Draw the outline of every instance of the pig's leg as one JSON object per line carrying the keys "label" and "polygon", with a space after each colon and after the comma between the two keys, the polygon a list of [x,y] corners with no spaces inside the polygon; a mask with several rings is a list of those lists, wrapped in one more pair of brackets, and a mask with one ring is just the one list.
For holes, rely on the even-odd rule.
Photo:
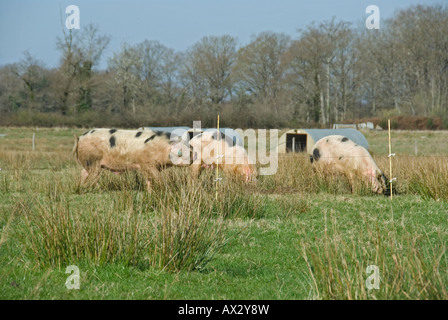
{"label": "pig's leg", "polygon": [[159,180],[160,176],[160,171],[155,167],[151,167],[151,168],[146,169],[144,174],[147,180],[147,188],[148,192],[151,192],[152,190],[152,181],[157,180]]}
{"label": "pig's leg", "polygon": [[83,170],[81,174],[82,176],[81,180],[82,184],[87,185],[93,185],[97,183],[101,172],[101,167],[98,165],[93,165],[84,170]]}
{"label": "pig's leg", "polygon": [[84,187],[91,185],[93,185],[97,183],[98,179],[101,169],[99,168],[89,168],[88,170],[84,168],[83,168],[81,172],[81,174],[80,185]]}
{"label": "pig's leg", "polygon": [[81,172],[81,184],[85,184],[89,176],[89,174],[87,170],[83,168]]}
{"label": "pig's leg", "polygon": [[193,179],[197,179],[200,175],[204,168],[205,167],[201,164],[192,164],[190,167],[190,172],[191,176]]}

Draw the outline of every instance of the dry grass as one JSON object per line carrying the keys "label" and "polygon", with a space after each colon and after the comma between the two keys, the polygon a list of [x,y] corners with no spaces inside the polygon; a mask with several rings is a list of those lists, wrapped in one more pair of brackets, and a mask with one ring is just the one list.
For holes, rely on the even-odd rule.
{"label": "dry grass", "polygon": [[[448,201],[448,157],[442,156],[425,157],[413,156],[398,156],[393,159],[393,176],[397,178],[397,182],[393,186],[399,194],[413,194],[418,195],[426,199],[441,200]],[[381,168],[386,168],[385,173],[389,177],[389,159],[386,157],[376,157],[376,161]]]}
{"label": "dry grass", "polygon": [[[263,193],[297,193],[310,194],[323,192],[333,194],[345,194],[350,193],[361,196],[374,194],[370,189],[368,184],[361,180],[350,182],[348,178],[342,175],[329,175],[313,170],[308,156],[303,154],[288,154],[279,156],[279,165],[277,173],[271,176],[261,176],[257,188]],[[385,156],[373,156],[375,161],[389,179],[394,177],[398,179],[393,184],[394,192],[401,194],[409,194],[420,195],[425,199],[448,200],[448,157],[442,156],[427,157],[411,156],[396,156],[392,161],[393,177],[389,177],[389,158]]]}

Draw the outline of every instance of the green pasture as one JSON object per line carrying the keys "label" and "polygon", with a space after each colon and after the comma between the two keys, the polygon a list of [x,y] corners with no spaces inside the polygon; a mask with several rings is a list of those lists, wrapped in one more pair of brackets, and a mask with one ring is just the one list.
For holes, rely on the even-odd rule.
{"label": "green pasture", "polygon": [[[83,187],[79,185],[80,168],[72,156],[73,134],[82,134],[85,130],[62,128],[0,128],[0,159],[0,299],[448,299],[448,202],[448,175],[445,169],[448,163],[448,132],[424,131],[392,131],[392,140],[398,192],[391,201],[388,197],[373,194],[361,186],[353,191],[343,178],[329,179],[315,175],[305,155],[288,155],[279,159],[279,170],[276,176],[260,177],[257,185],[248,187],[225,176],[217,201],[214,193],[213,174],[206,174],[197,181],[190,181],[187,169],[169,168],[151,194],[146,191],[139,175],[131,173],[121,176],[105,173],[96,186]],[[365,132],[372,154],[381,168],[388,173],[388,140],[386,131]],[[80,289],[68,289],[65,284],[70,274],[65,272],[69,265],[78,266]],[[380,274],[379,289],[369,289],[369,275],[365,269],[371,265],[377,266]],[[36,149],[31,149],[34,132]]]}

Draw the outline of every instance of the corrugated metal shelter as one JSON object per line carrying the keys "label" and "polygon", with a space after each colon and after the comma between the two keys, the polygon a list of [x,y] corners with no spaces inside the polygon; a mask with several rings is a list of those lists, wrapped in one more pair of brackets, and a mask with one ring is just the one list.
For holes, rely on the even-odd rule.
{"label": "corrugated metal shelter", "polygon": [[191,128],[187,127],[144,127],[139,129],[145,129],[155,131],[160,131],[170,133],[174,131],[180,130],[178,131],[181,132],[182,130],[182,133],[189,130]]}
{"label": "corrugated metal shelter", "polygon": [[307,152],[308,154],[312,154],[312,149],[316,142],[325,136],[334,135],[341,135],[346,137],[358,144],[368,149],[369,147],[367,140],[361,132],[355,129],[346,128],[348,129],[293,129],[286,132],[279,138],[278,147],[278,153],[297,152]]}
{"label": "corrugated metal shelter", "polygon": [[[170,133],[174,133],[179,136],[181,136],[184,141],[189,141],[194,135],[199,134],[203,132],[215,132],[218,130],[215,128],[204,128],[196,129],[188,127],[145,127],[142,129],[147,129],[155,131],[160,131]],[[234,145],[238,145],[243,146],[243,140],[239,134],[235,130],[231,128],[220,128],[220,132],[224,135],[225,139],[228,139]]]}

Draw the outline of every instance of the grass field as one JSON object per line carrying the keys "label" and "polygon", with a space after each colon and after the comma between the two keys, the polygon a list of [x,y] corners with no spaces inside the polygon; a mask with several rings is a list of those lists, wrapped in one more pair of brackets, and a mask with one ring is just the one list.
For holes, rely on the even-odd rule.
{"label": "grass field", "polygon": [[[79,187],[80,168],[72,157],[73,134],[85,131],[72,129],[0,128],[0,159],[0,299],[448,299],[448,142],[448,132],[392,132],[393,151],[398,155],[392,160],[398,193],[393,199],[372,194],[362,183],[351,187],[345,177],[326,177],[312,171],[307,155],[289,155],[280,157],[277,175],[260,177],[256,186],[248,187],[230,179],[224,179],[216,202],[212,173],[206,174],[197,181],[190,181],[186,169],[174,168],[165,171],[151,194],[145,191],[141,177],[133,173],[117,176],[105,172],[96,186]],[[378,165],[387,173],[389,169],[387,132],[365,132],[372,153]],[[80,290],[68,290],[65,285],[68,275],[65,268],[74,264],[80,269]],[[368,289],[369,265],[377,265],[380,275],[379,289]],[[36,150],[32,151],[32,133],[36,133]]]}

